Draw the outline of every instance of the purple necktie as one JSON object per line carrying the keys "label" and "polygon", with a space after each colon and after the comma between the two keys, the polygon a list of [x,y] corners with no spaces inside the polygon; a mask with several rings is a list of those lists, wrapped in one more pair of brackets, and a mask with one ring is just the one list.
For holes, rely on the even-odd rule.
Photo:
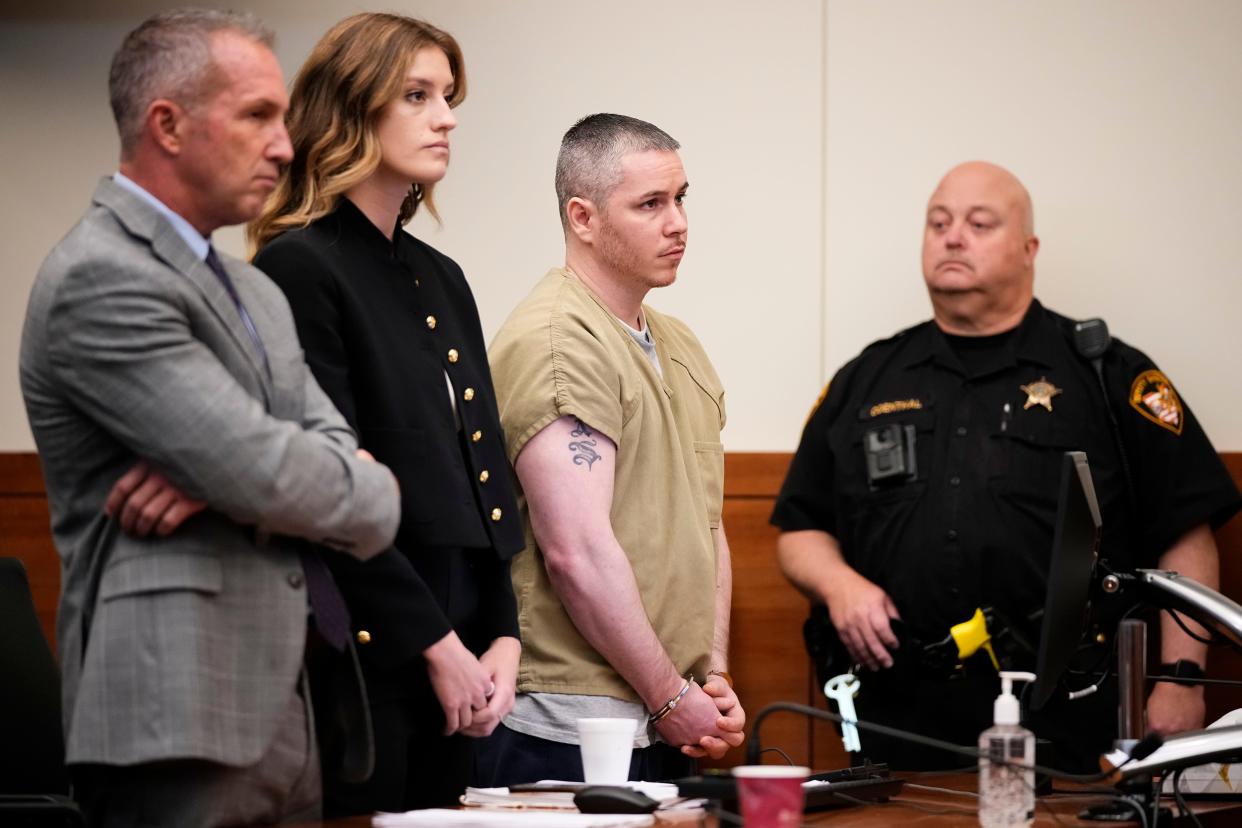
{"label": "purple necktie", "polygon": [[[343,651],[346,647],[350,632],[349,614],[343,598],[330,572],[318,551],[312,548],[304,548],[301,553],[301,560],[307,591],[308,600],[316,627],[325,641],[337,651]],[[209,246],[205,262],[217,277],[233,301],[270,378],[271,374],[267,354],[259,334],[232,281],[223,267],[213,247]]]}
{"label": "purple necktie", "polygon": [[306,582],[308,599],[312,612],[314,624],[325,641],[338,652],[345,650],[350,634],[350,617],[342,595],[320,553],[315,548],[304,548],[300,555]]}
{"label": "purple necktie", "polygon": [[252,342],[262,359],[265,370],[269,379],[271,378],[271,371],[266,350],[252,318],[243,304],[234,284],[224,268],[213,247],[209,245],[205,262],[217,277],[234,303],[244,326],[247,330]]}

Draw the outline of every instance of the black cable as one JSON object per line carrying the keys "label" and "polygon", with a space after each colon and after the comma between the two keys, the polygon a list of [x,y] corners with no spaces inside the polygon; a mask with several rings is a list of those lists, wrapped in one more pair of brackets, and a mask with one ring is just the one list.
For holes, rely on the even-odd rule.
{"label": "black cable", "polygon": [[[1113,673],[1118,636],[1113,636],[1108,652],[1097,664],[1088,670],[1065,669],[1066,675],[1088,676],[1097,671],[1098,665],[1103,664],[1104,668],[1097,679],[1079,690],[1067,691],[1069,700],[1074,701],[1083,696],[1086,690],[1096,691]],[[1149,674],[1144,677],[1150,681],[1161,681],[1176,684],[1190,685],[1207,684],[1230,686],[1242,686],[1242,681],[1222,679],[1193,679]],[[1210,646],[1220,646],[1233,643],[1215,631],[1211,631],[1211,638],[1206,638],[1195,633],[1188,628],[1177,611],[1166,608],[1164,609],[1190,638]],[[1136,612],[1141,605],[1136,603],[1120,616],[1118,623],[1124,621]],[[1031,685],[1027,683],[1022,690],[1024,695]]]}
{"label": "black cable", "polygon": [[[806,705],[788,702],[777,702],[764,707],[756,714],[747,748],[747,764],[757,764],[760,753],[759,731],[763,720],[772,713],[781,711],[798,713],[813,718],[820,718],[839,723],[845,722],[839,714]],[[978,749],[924,736],[899,729],[859,720],[852,723],[860,729],[885,735],[964,756],[977,760],[982,755]],[[1007,760],[995,761],[995,765],[1012,767],[1024,770],[1030,769],[1058,780],[1082,783],[1090,783],[1105,780],[1134,759],[1130,757],[1113,769],[1093,774],[1072,774],[1053,768],[1032,764],[1028,765]]]}
{"label": "black cable", "polygon": [[1187,804],[1183,795],[1180,784],[1181,778],[1185,768],[1181,768],[1175,772],[1172,781],[1175,801],[1179,810],[1179,816],[1189,816],[1194,825],[1198,828],[1204,828],[1194,811]]}
{"label": "black cable", "polygon": [[935,776],[976,773],[979,770],[977,762],[970,765],[947,769],[937,770],[918,771],[912,773],[912,778],[921,778],[927,776]]}
{"label": "black cable", "polygon": [[1242,681],[1238,680],[1199,678],[1178,677],[1156,674],[1158,675],[1147,674],[1146,679],[1152,681],[1188,685],[1207,685],[1242,686]]}
{"label": "black cable", "polygon": [[[1037,807],[1042,805],[1048,813],[1059,826],[1065,824],[1052,808],[1050,803],[1046,802],[1044,797],[1039,795],[1038,791],[1039,781],[1039,777],[1046,776],[1043,774],[1037,774],[1036,782],[1028,783],[1023,773],[1022,780],[1024,787],[1031,791],[1035,803]],[[995,761],[990,758],[989,761]]]}
{"label": "black cable", "polygon": [[890,799],[886,802],[882,803],[860,799],[846,794],[833,791],[834,796],[852,804],[865,806],[886,805],[909,808],[932,815],[954,815],[958,814],[977,815],[977,809],[963,808],[950,806],[946,808],[934,808],[917,803],[895,799]]}
{"label": "black cable", "polygon": [[1209,636],[1205,637],[1190,630],[1182,619],[1180,613],[1173,609],[1167,608],[1163,608],[1186,634],[1193,639],[1201,643],[1211,646],[1221,646],[1232,643],[1231,641],[1215,631],[1209,630]]}
{"label": "black cable", "polygon": [[1137,816],[1143,828],[1149,828],[1150,825],[1147,814],[1141,803],[1129,796],[1115,796],[1114,801],[1128,806]]}
{"label": "black cable", "polygon": [[963,790],[937,786],[927,785],[907,780],[903,789],[911,789],[924,790],[968,797],[978,799],[980,795],[975,791]]}
{"label": "black cable", "polygon": [[794,766],[795,762],[781,749],[778,747],[768,747],[760,751],[760,755],[770,752],[778,753],[785,761],[787,765]]}
{"label": "black cable", "polygon": [[[771,713],[781,711],[792,712],[815,718],[821,718],[841,724],[845,721],[840,715],[826,710],[790,702],[778,702],[766,706],[756,715],[752,729],[751,742],[747,748],[747,764],[756,764],[759,753],[758,732],[763,719]],[[979,752],[975,749],[885,726],[857,720],[852,723],[861,729],[940,749],[978,760]]]}
{"label": "black cable", "polygon": [[1067,825],[1055,811],[1052,807],[1051,803],[1047,801],[1047,797],[1036,795],[1035,800],[1037,807],[1041,805],[1052,818],[1057,825]]}
{"label": "black cable", "polygon": [[[1170,683],[1191,685],[1206,684],[1229,686],[1242,686],[1242,681],[1236,680],[1199,678],[1195,679],[1149,674],[1144,677],[1150,681],[1161,681]],[[1097,679],[1086,687],[1068,692],[1072,695],[1093,686],[1098,687],[1108,680],[1113,671],[1112,666],[1116,649],[1117,636],[1114,636],[1108,652],[1096,665],[1104,664],[1104,668]],[[1220,646],[1233,643],[1213,632],[1213,639],[1207,639],[1197,635],[1189,630],[1177,612],[1170,609],[1165,609],[1188,636],[1210,646]],[[1097,671],[1098,665],[1086,670],[1066,669],[1066,675],[1089,676]],[[1119,618],[1118,622],[1125,620],[1140,607],[1137,603]],[[1031,684],[1027,683],[1023,690],[1024,695]]]}
{"label": "black cable", "polygon": [[[1043,805],[1053,819],[1058,824],[1065,824],[1051,807],[1047,800],[1056,793],[1055,791],[1050,794],[1041,796],[1038,791],[1042,774],[1038,774],[1035,785],[1027,785],[1023,778],[1024,785],[1033,791],[1037,803]],[[913,778],[921,778],[929,776],[974,773],[978,772],[978,764],[956,769],[918,772],[913,774]],[[947,792],[972,796],[976,798],[980,796],[977,792],[957,791],[952,789],[918,784],[908,780],[905,787]],[[1116,792],[1111,788],[1104,788],[1095,792],[1110,795]]]}
{"label": "black cable", "polygon": [[[1149,818],[1143,802],[1134,796],[1126,794],[1119,794],[1113,789],[1111,801],[1115,806],[1124,806],[1126,810],[1134,813],[1138,822],[1145,828],[1149,827]],[[1135,820],[1125,819],[1119,814],[1110,814],[1097,818],[1103,821],[1118,822],[1123,821],[1130,822]]]}
{"label": "black cable", "polygon": [[[1024,786],[1034,794],[1033,798],[1037,806],[1041,806],[1047,811],[1049,816],[1059,825],[1067,825],[1051,806],[1048,796],[1042,796],[1038,794],[1038,783],[1034,784],[1027,783],[1024,776],[1022,780]],[[906,787],[961,794],[980,798],[981,794],[972,792],[955,791],[951,789],[915,784],[907,782]],[[968,770],[974,771],[978,770],[977,766]],[[1112,789],[1106,789],[1109,794],[1113,793]],[[949,771],[942,771],[941,773],[952,773]]]}
{"label": "black cable", "polygon": [[[1113,407],[1104,373],[1103,356],[1111,345],[1111,336],[1102,353],[1090,355],[1084,351],[1084,344],[1079,334],[1082,323],[1077,323],[1074,332],[1074,347],[1080,357],[1086,359],[1094,370],[1110,426],[1110,431],[1121,467],[1129,515],[1138,516],[1138,504],[1133,476],[1120,426]],[[1108,336],[1106,324],[1100,318],[1099,323],[1104,326],[1104,335]]]}
{"label": "black cable", "polygon": [[[1116,652],[1118,635],[1113,635],[1108,651],[1087,671],[1066,669],[1066,674],[1077,675],[1090,675],[1100,670],[1099,677],[1087,686],[1097,688],[1105,682],[1113,672],[1112,665],[1116,663]],[[1141,605],[1136,603],[1124,612],[1117,620],[1118,625],[1139,611]],[[1074,693],[1080,693],[1088,688],[1081,688],[1074,691],[1066,691],[1071,701],[1075,700]],[[1024,691],[1033,684],[1029,682],[1025,684]]]}

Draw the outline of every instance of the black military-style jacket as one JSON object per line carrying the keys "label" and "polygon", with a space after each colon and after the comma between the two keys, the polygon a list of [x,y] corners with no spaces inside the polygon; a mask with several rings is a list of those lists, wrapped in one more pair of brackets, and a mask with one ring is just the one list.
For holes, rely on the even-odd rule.
{"label": "black military-style jacket", "polygon": [[[350,609],[352,621],[369,646],[359,649],[364,660],[391,663],[412,659],[450,630],[444,584],[456,577],[485,578],[495,593],[476,614],[481,638],[518,634],[507,561],[524,546],[523,534],[476,305],[459,265],[398,227],[390,242],[355,205],[343,197],[335,211],[304,228],[282,234],[259,251],[254,263],[270,275],[288,297],[308,363],[319,383],[358,434],[360,445],[393,471],[401,487],[402,517],[394,549],[363,565],[338,555],[328,557]],[[479,568],[480,555],[460,556],[462,550],[493,550],[492,564]],[[458,555],[449,565],[460,569],[445,582],[443,555]],[[420,570],[434,571],[441,585],[429,585]]]}

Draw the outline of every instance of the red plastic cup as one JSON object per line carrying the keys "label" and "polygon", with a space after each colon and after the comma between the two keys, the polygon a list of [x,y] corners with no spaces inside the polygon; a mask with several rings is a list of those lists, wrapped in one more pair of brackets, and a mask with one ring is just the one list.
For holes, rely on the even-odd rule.
{"label": "red plastic cup", "polygon": [[800,766],[768,765],[752,765],[733,768],[733,775],[737,781],[738,796],[745,828],[797,828],[801,823],[804,805],[804,792],[802,784],[810,772],[809,768]]}

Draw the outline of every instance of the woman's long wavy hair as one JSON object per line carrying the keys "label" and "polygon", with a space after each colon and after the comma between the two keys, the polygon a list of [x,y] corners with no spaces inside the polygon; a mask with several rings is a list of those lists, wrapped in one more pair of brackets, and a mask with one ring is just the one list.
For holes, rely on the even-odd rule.
{"label": "woman's long wavy hair", "polygon": [[[324,34],[295,79],[286,121],[294,154],[260,215],[246,227],[252,255],[282,232],[307,225],[333,210],[342,194],[377,171],[382,156],[375,131],[383,109],[403,93],[410,64],[418,50],[434,45],[446,54],[454,82],[449,104],[453,108],[464,100],[467,89],[461,48],[451,35],[421,20],[385,13],[363,13],[346,18]],[[404,226],[422,205],[439,220],[432,196],[434,185],[415,183],[401,206],[398,219]]]}

